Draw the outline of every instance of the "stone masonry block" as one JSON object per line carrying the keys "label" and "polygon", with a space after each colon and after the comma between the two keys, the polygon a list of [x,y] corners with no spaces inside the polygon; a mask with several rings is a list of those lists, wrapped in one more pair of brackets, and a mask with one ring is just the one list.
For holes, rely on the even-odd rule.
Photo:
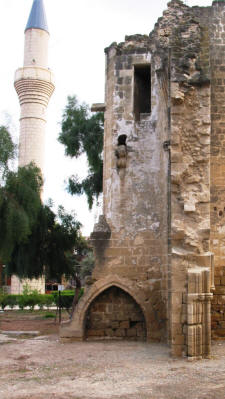
{"label": "stone masonry block", "polygon": [[88,330],[88,334],[87,335],[91,337],[103,337],[105,334],[104,330],[100,330],[100,329],[98,330]]}
{"label": "stone masonry block", "polygon": [[115,336],[118,337],[125,337],[126,335],[125,329],[121,328],[117,329],[115,332]]}
{"label": "stone masonry block", "polygon": [[128,321],[123,321],[119,323],[120,328],[122,328],[126,329],[130,328],[130,322]]}
{"label": "stone masonry block", "polygon": [[137,335],[137,329],[135,328],[129,328],[131,329],[127,329],[126,333],[128,337],[136,337]]}

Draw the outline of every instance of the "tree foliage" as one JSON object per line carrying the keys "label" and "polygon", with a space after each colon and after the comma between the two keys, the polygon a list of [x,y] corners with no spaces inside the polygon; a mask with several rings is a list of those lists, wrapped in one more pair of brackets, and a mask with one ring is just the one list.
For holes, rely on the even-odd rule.
{"label": "tree foliage", "polygon": [[5,263],[10,260],[14,247],[26,241],[31,232],[34,225],[35,224],[41,207],[40,192],[42,185],[42,180],[39,169],[35,165],[31,164],[25,167],[20,168],[15,172],[9,170],[5,176],[4,183],[0,188],[0,256],[3,262]]}
{"label": "tree foliage", "polygon": [[84,180],[80,181],[76,175],[71,176],[68,183],[68,191],[72,194],[80,195],[84,193],[86,194],[89,206],[91,209],[95,197],[97,200],[99,195],[102,191],[103,163],[102,157],[103,145],[103,134],[104,130],[103,126],[104,118],[104,114],[99,112],[91,116],[88,104],[79,104],[75,96],[72,97],[68,97],[68,102],[64,111],[61,126],[61,132],[59,136],[59,142],[65,146],[65,151],[66,155],[77,158],[84,153],[86,154],[89,168],[88,175]]}
{"label": "tree foliage", "polygon": [[81,279],[83,279],[87,276],[89,276],[91,275],[95,264],[95,260],[94,255],[92,251],[89,251],[85,257],[81,260],[80,265],[80,269],[79,274]]}
{"label": "tree foliage", "polygon": [[71,254],[78,246],[80,251],[84,246],[84,243],[81,244],[80,224],[73,213],[70,214],[66,213],[63,207],[59,207],[58,216],[53,212],[50,205],[43,205],[41,201],[40,195],[43,183],[39,169],[32,163],[24,167],[19,167],[17,171],[11,171],[8,165],[9,161],[14,155],[15,148],[7,129],[4,128],[0,130],[0,165],[2,168],[0,188],[0,259],[7,267],[8,275],[15,274],[21,278],[31,278],[38,277],[44,274],[50,278],[59,278],[64,274],[69,274],[73,273],[73,263],[71,260]]}
{"label": "tree foliage", "polygon": [[36,278],[44,274],[49,279],[60,279],[63,274],[69,276],[74,274],[73,263],[71,256],[76,248],[80,248],[80,223],[76,220],[75,215],[66,213],[63,207],[59,207],[58,216],[53,212],[49,206],[46,205],[41,207],[36,224],[34,226],[28,240],[25,243],[15,246],[11,260],[8,264],[8,270],[10,274],[15,274],[21,277]]}
{"label": "tree foliage", "polygon": [[3,183],[3,181],[9,168],[9,161],[13,159],[14,159],[16,152],[16,146],[13,142],[11,137],[6,127],[4,126],[0,126],[0,173],[1,183]]}

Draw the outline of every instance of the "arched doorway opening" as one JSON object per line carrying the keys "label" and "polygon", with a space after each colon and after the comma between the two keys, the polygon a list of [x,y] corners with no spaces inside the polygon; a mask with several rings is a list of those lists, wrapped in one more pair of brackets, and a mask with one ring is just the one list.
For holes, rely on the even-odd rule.
{"label": "arched doorway opening", "polygon": [[122,289],[116,286],[111,286],[99,294],[92,302],[87,310],[85,322],[85,335],[86,339],[120,339],[129,340],[146,341],[146,325],[145,318],[140,306],[137,303],[132,297],[132,296]]}

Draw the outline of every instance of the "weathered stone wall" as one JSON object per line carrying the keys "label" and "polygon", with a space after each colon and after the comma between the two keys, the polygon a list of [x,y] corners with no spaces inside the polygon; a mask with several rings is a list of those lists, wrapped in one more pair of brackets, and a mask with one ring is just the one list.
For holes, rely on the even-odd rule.
{"label": "weathered stone wall", "polygon": [[[223,175],[225,168],[223,143],[224,139],[225,65],[225,1],[214,1],[212,7],[188,7],[179,0],[172,0],[156,25],[150,37],[137,35],[127,37],[124,43],[113,43],[106,51],[106,83],[104,157],[104,216],[96,226],[92,236],[97,260],[92,279],[92,286],[88,287],[70,327],[65,327],[63,337],[82,337],[84,315],[88,311],[92,330],[97,331],[96,307],[103,309],[99,322],[103,323],[104,313],[110,319],[107,308],[111,298],[110,290],[102,294],[104,290],[110,288],[110,282],[133,296],[144,314],[148,339],[168,339],[171,344],[173,355],[187,355],[192,358],[208,357],[210,353],[211,333],[211,302],[214,290],[212,327],[214,336],[225,336],[225,271],[224,254],[225,232],[224,226],[225,202]],[[135,72],[141,65],[150,65],[151,75],[151,111],[138,114],[134,98],[137,84]],[[214,259],[215,263],[215,289],[214,284]]]}
{"label": "weathered stone wall", "polygon": [[[211,268],[211,257],[209,244],[210,222],[209,204],[210,200],[210,95],[209,54],[209,35],[208,31],[209,15],[209,8],[189,8],[178,0],[173,0],[168,5],[168,9],[159,20],[150,36],[152,43],[152,57],[158,59],[157,75],[162,77],[163,71],[167,71],[168,81],[168,102],[171,173],[171,184],[168,188],[168,214],[170,227],[169,234],[169,251],[170,255],[168,265],[169,282],[168,293],[168,305],[170,338],[173,355],[189,354],[194,357],[195,350],[186,348],[191,345],[198,346],[195,340],[188,339],[189,331],[202,331],[202,337],[201,342],[209,341],[208,324],[206,329],[201,326],[206,323],[204,318],[189,317],[190,305],[187,300],[187,295],[197,299],[197,288],[189,287],[189,270],[194,270],[198,274],[201,267]],[[205,289],[206,315],[209,310],[208,306],[211,296],[205,283],[198,293]],[[208,347],[201,348],[196,354],[208,354]]]}
{"label": "weathered stone wall", "polygon": [[[171,335],[172,351],[174,355],[179,355],[183,352],[194,356],[196,348],[192,350],[190,346],[195,344],[189,340],[189,348],[188,347],[188,328],[187,323],[191,323],[196,335],[202,333],[202,319],[194,318],[190,321],[188,314],[189,309],[185,301],[186,292],[198,293],[198,291],[190,291],[188,280],[188,270],[204,266],[210,266],[211,257],[209,253],[210,214],[209,210],[210,202],[210,102],[209,68],[208,33],[201,25],[201,21],[196,17],[193,9],[184,10],[179,26],[175,28],[171,40],[171,256]],[[201,349],[198,353],[204,354]]]}
{"label": "weathered stone wall", "polygon": [[[122,278],[126,277],[132,281],[135,291],[143,290],[145,294],[145,306],[152,319],[149,339],[165,339],[166,335],[167,311],[167,236],[167,194],[168,154],[164,152],[163,144],[167,137],[167,113],[166,94],[155,74],[155,63],[150,54],[148,37],[139,35],[126,37],[126,42],[118,45],[114,43],[106,50],[107,61],[106,76],[106,96],[104,164],[104,213],[111,232],[111,238],[105,242],[106,247],[101,258],[96,251],[97,262],[93,275],[93,279],[102,278],[110,273],[116,274]],[[151,112],[140,115],[140,121],[135,121],[134,110],[134,69],[136,65],[151,65]],[[127,136],[126,144],[125,167],[118,166],[118,159],[116,155],[118,148],[118,138],[121,134]]]}
{"label": "weathered stone wall", "polygon": [[212,98],[212,105],[211,109],[212,115],[211,146],[211,249],[214,253],[215,269],[215,289],[212,308],[212,329],[213,337],[225,337],[225,229],[224,225],[225,217],[225,191],[224,186],[225,164],[225,70],[225,2],[215,1],[212,8],[211,39],[211,64],[212,90],[211,94]]}
{"label": "weathered stone wall", "polygon": [[187,269],[197,266],[202,266],[201,261],[203,255],[210,263],[209,248],[209,231],[210,227],[209,210],[209,166],[210,162],[209,155],[209,147],[210,123],[209,119],[210,97],[210,92],[209,87],[190,87],[185,93],[182,104],[172,106],[171,113],[171,130],[172,134],[171,141],[171,212],[172,216],[171,231],[171,242],[172,248],[171,271],[171,335],[174,352],[176,354],[183,350],[185,330],[182,318],[187,311],[182,307],[183,297],[187,288]]}
{"label": "weathered stone wall", "polygon": [[89,308],[86,320],[86,338],[100,338],[123,339],[142,340],[146,339],[146,328],[144,316],[140,308],[131,296],[119,288],[115,287],[111,287],[99,295],[92,303]]}
{"label": "weathered stone wall", "polygon": [[[146,323],[148,340],[167,340],[167,322],[168,318],[167,309],[168,275],[167,271],[168,241],[167,193],[168,181],[168,152],[164,150],[163,144],[168,138],[167,89],[158,78],[155,71],[157,60],[151,59],[148,36],[135,35],[126,38],[126,42],[118,44],[114,43],[106,50],[106,100],[104,150],[104,205],[105,227],[103,219],[96,227],[92,237],[95,248],[96,264],[92,277],[94,284],[86,293],[72,321],[70,331],[66,326],[62,333],[62,337],[71,336],[73,327],[75,336],[84,334],[81,323],[83,319],[82,308],[84,313],[87,308],[91,290],[97,290],[98,283],[103,286],[111,275],[119,288],[124,280],[123,286],[133,298],[139,298]],[[148,94],[151,99],[151,109],[146,113],[140,113],[140,120],[136,120],[134,106],[134,77],[136,65],[144,65],[151,70],[151,90]],[[119,137],[126,135],[126,143],[120,146],[118,142]]]}

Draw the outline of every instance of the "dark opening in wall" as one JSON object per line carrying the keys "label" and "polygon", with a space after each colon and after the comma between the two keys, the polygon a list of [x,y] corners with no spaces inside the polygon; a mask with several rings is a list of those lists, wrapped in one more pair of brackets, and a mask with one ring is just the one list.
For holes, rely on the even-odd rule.
{"label": "dark opening in wall", "polygon": [[150,64],[146,64],[142,65],[135,65],[134,68],[134,116],[136,121],[140,121],[140,114],[143,113],[147,114],[151,112],[151,68]]}
{"label": "dark opening in wall", "polygon": [[126,141],[127,137],[125,134],[123,134],[119,136],[118,139],[118,146],[122,145],[126,145]]}

